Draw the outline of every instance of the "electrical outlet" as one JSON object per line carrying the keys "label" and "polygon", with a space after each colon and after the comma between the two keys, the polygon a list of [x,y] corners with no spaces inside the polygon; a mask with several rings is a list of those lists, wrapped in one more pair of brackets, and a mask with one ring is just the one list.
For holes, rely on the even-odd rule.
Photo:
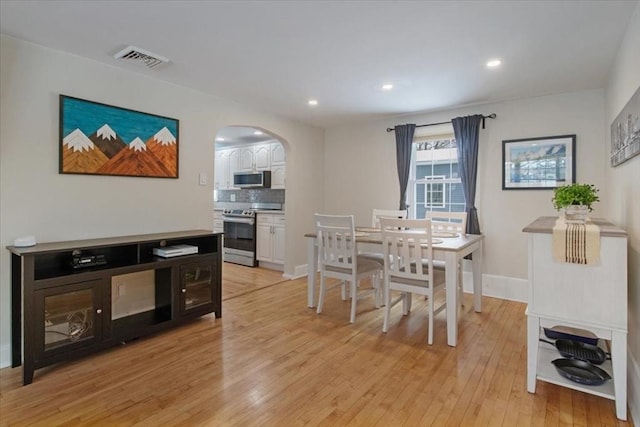
{"label": "electrical outlet", "polygon": [[231,194],[230,196],[230,200],[231,202],[235,202],[236,200],[236,196],[235,194]]}
{"label": "electrical outlet", "polygon": [[199,185],[201,185],[203,186],[207,184],[207,174],[203,172],[202,171],[199,175]]}

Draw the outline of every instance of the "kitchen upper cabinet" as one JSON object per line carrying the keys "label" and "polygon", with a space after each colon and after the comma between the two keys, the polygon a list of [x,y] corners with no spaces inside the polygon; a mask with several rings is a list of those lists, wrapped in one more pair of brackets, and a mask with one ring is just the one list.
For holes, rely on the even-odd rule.
{"label": "kitchen upper cabinet", "polygon": [[229,155],[231,150],[219,150],[215,152],[215,175],[214,188],[219,189],[227,189],[230,183],[229,180],[230,175],[229,166]]}
{"label": "kitchen upper cabinet", "polygon": [[254,160],[255,170],[268,170],[271,166],[271,153],[270,144],[268,145],[261,145],[255,146],[254,156]]}
{"label": "kitchen upper cabinet", "polygon": [[268,170],[271,165],[271,153],[270,144],[263,144],[240,148],[239,171],[246,172]]}
{"label": "kitchen upper cabinet", "polygon": [[280,142],[270,143],[271,161],[271,166],[284,166],[286,163],[285,152],[284,147]]}
{"label": "kitchen upper cabinet", "polygon": [[224,150],[217,150],[215,157],[215,177],[214,188],[222,190],[233,189],[233,174],[239,171],[239,165],[240,149],[226,149]]}
{"label": "kitchen upper cabinet", "polygon": [[271,165],[272,177],[271,188],[278,189],[285,189],[286,167],[285,168],[286,162],[284,146],[280,142],[275,142],[270,144],[271,158]]}
{"label": "kitchen upper cabinet", "polygon": [[285,189],[286,168],[283,164],[283,166],[272,166],[271,171],[271,189]]}
{"label": "kitchen upper cabinet", "polygon": [[239,172],[239,165],[240,149],[231,149],[229,153],[228,159],[229,167],[229,172],[228,189],[234,189],[234,178],[233,180],[234,173]]}
{"label": "kitchen upper cabinet", "polygon": [[285,151],[282,144],[278,142],[272,142],[230,149],[216,150],[215,173],[215,189],[225,190],[232,189],[236,189],[233,185],[233,175],[237,172],[251,172],[267,170],[271,170],[271,188],[276,189],[285,189],[286,167]]}

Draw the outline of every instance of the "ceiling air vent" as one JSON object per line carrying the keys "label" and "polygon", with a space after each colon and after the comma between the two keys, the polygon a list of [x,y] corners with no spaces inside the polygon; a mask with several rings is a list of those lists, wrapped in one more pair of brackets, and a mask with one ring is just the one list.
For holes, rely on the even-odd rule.
{"label": "ceiling air vent", "polygon": [[114,55],[114,58],[129,62],[143,65],[149,68],[153,68],[158,65],[168,63],[169,59],[148,51],[133,46],[129,46]]}

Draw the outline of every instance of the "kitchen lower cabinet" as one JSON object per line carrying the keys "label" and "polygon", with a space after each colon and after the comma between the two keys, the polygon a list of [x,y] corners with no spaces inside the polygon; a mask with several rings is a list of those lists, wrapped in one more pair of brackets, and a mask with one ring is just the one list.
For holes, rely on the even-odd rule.
{"label": "kitchen lower cabinet", "polygon": [[[590,220],[600,228],[600,262],[588,265],[558,262],[552,258],[552,230],[557,217],[540,217],[522,230],[528,233],[529,285],[527,314],[527,391],[535,393],[537,380],[543,381],[613,400],[615,400],[616,414],[619,419],[626,420],[627,413],[627,235],[625,231],[604,220],[594,218]],[[551,362],[562,357],[556,349],[539,341],[544,335],[543,329],[561,326],[586,330],[596,335],[601,343],[611,354],[611,360],[599,366],[613,378],[600,385],[585,385],[566,379],[557,372]]]}
{"label": "kitchen lower cabinet", "polygon": [[[222,235],[205,230],[189,231],[64,242],[42,243],[32,247],[6,247],[11,253],[11,307],[12,367],[22,366],[24,385],[33,382],[34,371],[43,367],[77,358],[129,340],[177,326],[191,319],[213,312],[216,318],[221,318],[221,273]],[[154,255],[154,249],[179,245],[196,246],[198,253],[165,258]]]}
{"label": "kitchen lower cabinet", "polygon": [[213,229],[214,233],[223,233],[224,231],[224,220],[222,211],[214,211],[213,225]]}
{"label": "kitchen lower cabinet", "polygon": [[275,264],[284,264],[285,230],[285,216],[282,214],[258,213],[256,230],[257,238],[257,260]]}

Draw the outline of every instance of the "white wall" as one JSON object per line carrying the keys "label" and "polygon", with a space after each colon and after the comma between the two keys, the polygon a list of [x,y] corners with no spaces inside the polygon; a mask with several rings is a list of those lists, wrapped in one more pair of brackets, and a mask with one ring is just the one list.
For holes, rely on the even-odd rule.
{"label": "white wall", "polygon": [[614,168],[609,166],[610,134],[610,125],[640,86],[640,1],[637,6],[610,72],[605,94],[605,111],[604,122],[606,137],[602,149],[606,183],[609,190],[609,202],[606,207],[607,216],[615,223],[626,229],[628,236],[628,272],[629,282],[628,293],[629,301],[628,310],[629,318],[628,341],[628,365],[629,403],[632,416],[636,424],[640,423],[640,155]]}
{"label": "white wall", "polygon": [[[230,125],[246,125],[262,128],[283,139],[287,152],[287,206],[299,213],[287,215],[286,258],[285,272],[292,274],[294,266],[305,263],[305,243],[301,236],[310,228],[312,215],[322,203],[322,167],[323,131],[174,85],[2,35],[0,41],[0,241],[2,247],[12,244],[16,237],[33,234],[41,242],[194,229],[212,229],[214,137],[220,128]],[[179,149],[179,180],[58,174],[58,94],[64,94],[90,100],[180,119]],[[8,366],[10,352],[10,253],[3,249],[0,254],[0,366]],[[198,186],[198,175],[202,171],[209,177],[207,186]]]}
{"label": "white wall", "polygon": [[[480,140],[476,202],[482,232],[486,235],[483,273],[492,276],[521,279],[527,279],[527,254],[526,235],[520,230],[539,216],[556,214],[551,202],[552,190],[502,190],[502,140],[570,134],[577,134],[577,181],[595,184],[602,189],[605,185],[604,165],[601,159],[604,135],[603,116],[603,90],[593,90],[491,104],[482,106],[361,123],[327,130],[325,144],[325,210],[329,213],[352,213],[356,215],[356,222],[362,224],[369,223],[372,208],[397,208],[399,195],[396,162],[394,132],[387,133],[385,129],[396,124],[411,123],[421,124],[443,122],[462,115],[497,113],[497,120],[486,120],[486,128],[480,131]],[[604,215],[603,205],[607,200],[606,191],[602,191],[602,202],[595,205],[593,216]]]}

